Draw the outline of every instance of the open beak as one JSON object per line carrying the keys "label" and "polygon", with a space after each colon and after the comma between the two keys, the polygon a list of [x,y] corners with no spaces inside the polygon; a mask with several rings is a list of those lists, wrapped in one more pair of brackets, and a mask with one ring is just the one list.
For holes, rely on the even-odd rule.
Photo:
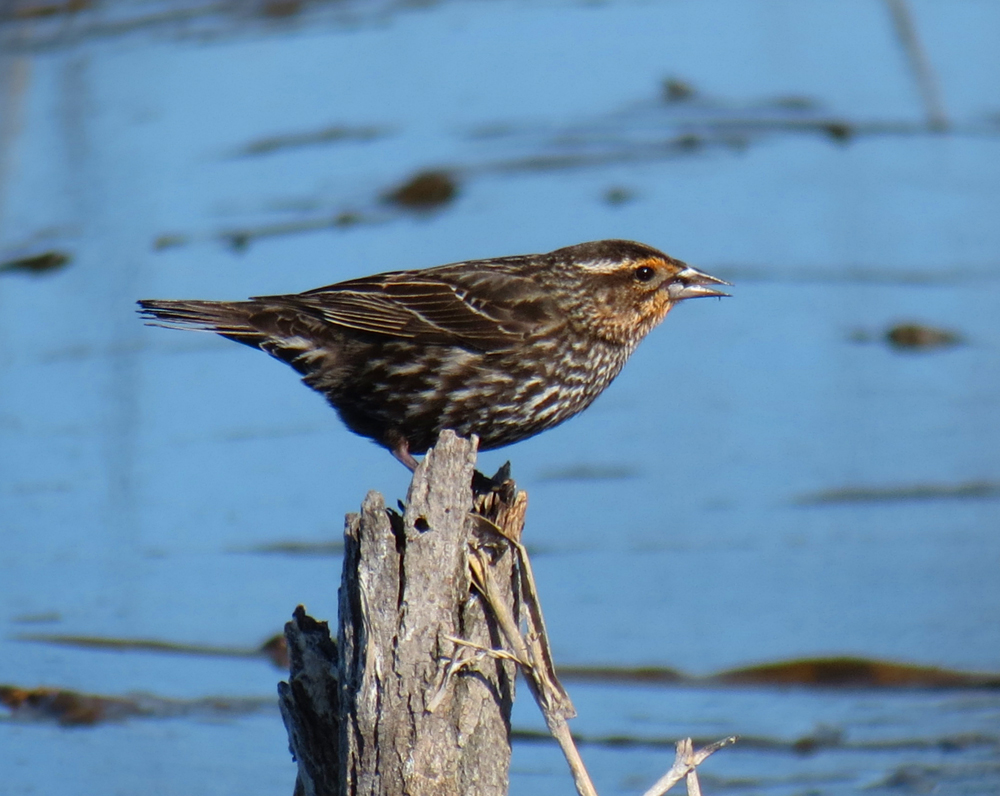
{"label": "open beak", "polygon": [[726,281],[701,272],[689,266],[685,266],[682,270],[666,283],[666,287],[671,300],[676,301],[692,298],[703,297],[725,297],[731,295],[713,287],[713,285],[732,285]]}

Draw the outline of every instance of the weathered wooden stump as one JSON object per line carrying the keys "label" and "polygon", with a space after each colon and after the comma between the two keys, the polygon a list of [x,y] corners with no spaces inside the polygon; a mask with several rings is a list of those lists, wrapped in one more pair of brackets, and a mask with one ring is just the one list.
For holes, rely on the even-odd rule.
{"label": "weathered wooden stump", "polygon": [[526,500],[508,479],[477,479],[477,491],[472,490],[477,445],[446,431],[414,474],[403,514],[387,509],[380,493],[368,493],[360,513],[347,517],[337,642],[331,640],[326,623],[316,622],[300,607],[286,627],[291,662],[289,682],[279,685],[280,706],[298,768],[296,795],[379,794],[383,796],[505,796],[508,787],[510,713],[514,696],[515,663],[478,650],[503,647],[500,630],[470,579],[470,555],[486,558],[514,617],[519,615],[513,556],[496,531],[516,540],[520,536]]}

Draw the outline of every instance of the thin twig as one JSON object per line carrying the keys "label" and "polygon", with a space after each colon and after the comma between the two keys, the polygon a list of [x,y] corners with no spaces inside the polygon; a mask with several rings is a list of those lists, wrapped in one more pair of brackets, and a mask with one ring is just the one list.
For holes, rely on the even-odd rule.
{"label": "thin twig", "polygon": [[926,52],[920,41],[914,21],[906,0],[886,0],[896,31],[908,58],[924,104],[929,126],[932,130],[946,131],[949,124],[938,82]]}
{"label": "thin twig", "polygon": [[547,725],[551,734],[555,737],[563,752],[572,773],[577,791],[580,796],[598,796],[597,792],[573,739],[566,719],[558,714],[550,713],[545,715]]}
{"label": "thin twig", "polygon": [[518,554],[521,571],[522,598],[528,633],[522,634],[508,607],[497,599],[498,593],[489,564],[483,551],[476,548],[470,558],[473,582],[483,595],[516,659],[520,662],[525,679],[545,719],[548,729],[560,745],[572,773],[579,796],[599,796],[578,751],[568,726],[568,719],[576,715],[572,702],[556,676],[534,584],[523,546],[509,537],[505,537]]}
{"label": "thin twig", "polygon": [[[495,650],[455,638],[448,638],[455,644],[487,655],[516,661],[545,719],[549,731],[559,744],[571,771],[579,796],[598,796],[597,792],[571,734],[568,722],[576,713],[569,696],[558,680],[527,551],[512,534],[480,515],[481,525],[504,539],[516,555],[524,631],[508,605],[500,598],[501,592],[494,578],[490,558],[482,547],[471,547],[469,562],[472,581],[495,619],[504,638],[512,651]],[[643,796],[660,796],[686,776],[689,796],[702,796],[695,768],[716,750],[737,741],[734,736],[713,743],[695,752],[691,738],[678,742],[674,766]]]}
{"label": "thin twig", "polygon": [[[694,772],[695,768],[716,751],[737,741],[737,736],[731,736],[708,745],[697,751],[693,751],[693,741],[689,738],[677,742],[675,760],[670,770],[653,785],[643,796],[661,796],[682,779]],[[691,783],[689,778],[689,796],[697,796],[690,789]],[[700,788],[695,777],[695,787],[700,794]]]}
{"label": "thin twig", "polygon": [[[558,715],[565,720],[573,717],[577,714],[568,695],[558,679],[552,661],[548,638],[541,617],[541,612],[530,571],[522,570],[522,596],[527,632],[522,634],[519,625],[507,605],[498,599],[499,592],[485,553],[477,548],[470,559],[473,581],[484,596],[515,656],[527,665],[522,665],[526,679],[547,718],[551,714]],[[518,543],[509,542],[520,555],[525,549]],[[526,553],[518,563],[526,561]]]}
{"label": "thin twig", "polygon": [[702,796],[698,779],[696,769],[692,769],[686,776],[687,796]]}
{"label": "thin twig", "polygon": [[526,548],[515,540],[512,545],[517,554],[518,565],[522,578],[522,598],[530,640],[537,651],[538,659],[558,701],[558,710],[564,719],[574,718],[577,713],[567,692],[558,679],[532,570]]}

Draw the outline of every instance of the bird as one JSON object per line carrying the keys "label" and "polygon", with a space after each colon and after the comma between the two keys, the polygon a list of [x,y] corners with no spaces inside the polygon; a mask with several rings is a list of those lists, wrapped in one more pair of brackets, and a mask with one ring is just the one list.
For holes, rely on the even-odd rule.
{"label": "bird", "polygon": [[727,295],[717,287],[730,284],[640,242],[600,239],[545,253],[463,261],[424,269],[392,271],[353,279],[295,294],[256,297],[241,301],[141,299],[139,312],[150,325],[208,331],[264,351],[294,368],[308,386],[325,396],[350,431],[376,441],[412,471],[444,428],[466,438],[477,435],[481,451],[498,448],[529,438],[582,412],[613,381],[638,345],[680,300]]}

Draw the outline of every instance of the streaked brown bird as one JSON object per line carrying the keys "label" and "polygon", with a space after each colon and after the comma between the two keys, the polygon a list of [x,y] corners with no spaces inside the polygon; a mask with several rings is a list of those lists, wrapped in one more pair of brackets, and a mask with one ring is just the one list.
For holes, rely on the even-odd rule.
{"label": "streaked brown bird", "polygon": [[548,253],[468,261],[419,270],[396,271],[355,279],[297,294],[252,298],[246,301],[140,300],[143,315],[155,325],[209,331],[262,350],[296,368],[306,384],[324,395],[350,429],[382,445],[411,470],[418,465],[412,454],[424,454],[444,428],[463,436],[478,435],[481,450],[510,445],[554,426],[586,408],[615,378],[640,341],[661,322],[675,303],[688,298],[727,295],[713,286],[728,284],[646,245],[621,239],[578,244]]}

